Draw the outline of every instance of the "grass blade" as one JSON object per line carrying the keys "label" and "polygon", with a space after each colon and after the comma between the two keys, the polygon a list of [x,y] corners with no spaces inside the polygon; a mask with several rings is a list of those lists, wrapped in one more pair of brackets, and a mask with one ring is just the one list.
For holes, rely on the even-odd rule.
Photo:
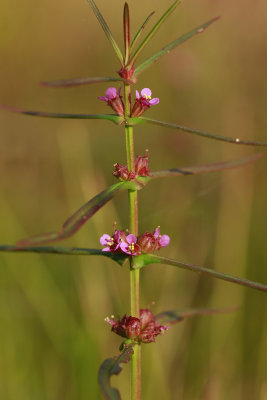
{"label": "grass blade", "polygon": [[241,278],[237,277],[233,275],[224,273],[211,269],[182,262],[175,260],[170,259],[166,257],[163,257],[152,254],[145,254],[134,258],[134,268],[141,268],[146,265],[153,263],[160,263],[174,266],[193,271],[194,272],[203,273],[211,276],[215,278],[223,280],[248,287],[262,291],[267,292],[267,285]]}
{"label": "grass blade", "polygon": [[201,174],[220,171],[228,169],[237,168],[242,166],[247,165],[263,157],[263,153],[258,153],[248,157],[236,160],[231,161],[214,163],[198,166],[191,166],[179,168],[173,168],[169,170],[152,172],[150,175],[150,178],[153,179],[164,177],[184,175],[192,175]]}
{"label": "grass blade", "polygon": [[17,252],[22,253],[20,252],[33,253],[51,254],[66,255],[97,255],[106,257],[110,258],[115,261],[120,265],[123,265],[128,256],[116,253],[106,252],[101,251],[103,250],[98,249],[78,248],[74,247],[68,248],[70,247],[65,247],[43,246],[24,246],[4,245],[0,245],[0,251],[7,252]]}
{"label": "grass blade", "polygon": [[118,375],[122,371],[122,367],[121,363],[128,363],[131,359],[133,352],[133,345],[125,348],[119,356],[117,357],[107,359],[101,364],[98,375],[98,382],[103,395],[105,400],[121,400],[120,392],[115,388],[111,387],[110,382],[112,375]]}
{"label": "grass blade", "polygon": [[207,27],[219,19],[221,17],[217,17],[203,24],[189,32],[183,35],[169,44],[167,45],[158,52],[153,55],[147,59],[135,69],[135,76],[139,75],[142,72],[152,64],[156,62],[159,58],[168,53],[182,43],[198,34],[203,33]]}
{"label": "grass blade", "polygon": [[122,66],[123,66],[123,57],[122,53],[113,36],[109,28],[102,15],[100,11],[93,0],[88,0],[89,3],[102,27],[105,33],[115,52]]}
{"label": "grass blade", "polygon": [[129,59],[130,53],[130,43],[131,45],[130,36],[130,24],[129,7],[127,3],[127,1],[124,6],[123,23],[124,41],[125,53],[125,57],[124,64],[127,65]]}
{"label": "grass blade", "polygon": [[132,41],[130,48],[131,48],[132,51],[132,49],[140,36],[146,25],[150,19],[155,13],[154,11],[152,12],[151,12],[139,29],[136,34],[133,40]]}
{"label": "grass blade", "polygon": [[123,78],[119,77],[88,77],[84,78],[77,78],[62,80],[46,82],[41,82],[40,84],[41,86],[57,88],[66,88],[84,85],[99,83],[106,82],[114,82],[119,81],[123,82],[125,81]]}
{"label": "grass blade", "polygon": [[198,130],[171,123],[160,121],[155,120],[150,118],[140,117],[138,118],[150,124],[152,124],[162,126],[174,129],[179,130],[192,134],[208,138],[217,140],[231,143],[244,145],[259,146],[267,146],[267,142],[252,141],[242,140],[239,138],[235,138],[227,137]]}
{"label": "grass blade", "polygon": [[166,19],[175,9],[180,2],[180,0],[176,0],[167,11],[166,11],[148,34],[144,40],[139,46],[132,57],[130,61],[130,65],[133,65],[135,62],[138,56],[146,45],[151,39],[155,34]]}
{"label": "grass blade", "polygon": [[53,118],[74,119],[95,119],[108,120],[112,122],[117,125],[119,125],[123,122],[123,118],[117,115],[111,114],[73,114],[67,113],[69,114],[61,113],[55,113],[36,111],[31,111],[13,107],[4,105],[0,105],[0,108],[3,109],[13,112],[19,113],[32,116],[43,117]]}

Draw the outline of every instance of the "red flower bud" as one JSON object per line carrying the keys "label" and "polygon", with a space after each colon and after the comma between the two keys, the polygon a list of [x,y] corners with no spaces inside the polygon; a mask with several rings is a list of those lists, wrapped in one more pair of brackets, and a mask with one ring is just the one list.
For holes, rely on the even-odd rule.
{"label": "red flower bud", "polygon": [[142,329],[143,330],[150,322],[154,320],[154,316],[152,312],[148,309],[140,309],[140,318]]}
{"label": "red flower bud", "polygon": [[143,176],[148,176],[150,175],[150,171],[148,167],[149,160],[148,159],[148,150],[146,150],[146,152],[145,156],[141,156],[137,155],[135,161],[135,171],[136,175]]}
{"label": "red flower bud", "polygon": [[138,241],[137,242],[140,247],[142,252],[149,253],[153,252],[156,248],[156,239],[152,234],[147,231],[138,237]]}
{"label": "red flower bud", "polygon": [[[130,80],[133,74],[135,69],[133,65],[130,69],[123,67],[118,71],[117,71],[120,77],[121,76],[123,79]],[[132,83],[135,83],[136,81],[136,79],[133,79]]]}

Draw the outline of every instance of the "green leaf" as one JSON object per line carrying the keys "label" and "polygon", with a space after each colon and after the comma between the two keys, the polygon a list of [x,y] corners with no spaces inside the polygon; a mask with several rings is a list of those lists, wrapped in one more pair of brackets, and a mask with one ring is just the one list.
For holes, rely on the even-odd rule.
{"label": "green leaf", "polygon": [[191,166],[178,168],[174,168],[167,170],[151,172],[150,176],[147,178],[154,179],[165,177],[185,175],[192,175],[201,174],[220,171],[228,169],[231,169],[247,165],[263,157],[263,153],[258,153],[248,157],[236,160],[230,161],[207,164],[199,166]]}
{"label": "green leaf", "polygon": [[63,225],[61,231],[55,232],[39,235],[34,237],[21,240],[17,243],[20,246],[37,245],[45,243],[50,243],[64,239],[68,238],[78,231],[93,215],[109,201],[112,199],[117,192],[128,189],[139,190],[142,186],[137,182],[130,182],[126,181],[117,183],[109,187],[97,195],[89,201],[84,205],[69,218],[67,220]]}
{"label": "green leaf", "polygon": [[241,285],[262,291],[267,291],[267,285],[266,285],[245,279],[237,277],[233,275],[227,274],[211,269],[186,263],[183,263],[179,261],[170,259],[166,257],[162,257],[152,254],[143,254],[143,255],[136,257],[132,260],[132,265],[131,263],[132,268],[136,269],[141,268],[149,264],[156,263],[160,263],[174,266],[193,271],[193,272],[197,272],[206,274],[218,279],[224,280]]}
{"label": "green leaf", "polygon": [[120,400],[121,398],[119,391],[115,388],[111,387],[110,382],[112,375],[118,375],[122,370],[122,363],[128,363],[131,359],[131,357],[134,351],[133,349],[133,345],[125,348],[122,352],[118,357],[110,358],[105,360],[100,367],[98,375],[98,382],[103,395],[106,400]]}
{"label": "green leaf", "polygon": [[52,254],[65,255],[95,255],[107,257],[113,260],[122,266],[128,258],[127,256],[119,253],[103,252],[102,250],[98,249],[77,248],[73,247],[72,248],[66,247],[42,246],[24,246],[4,245],[0,245],[0,251],[7,252],[23,252]]}
{"label": "green leaf", "polygon": [[232,308],[212,309],[196,309],[180,310],[176,311],[176,310],[165,311],[160,313],[155,316],[155,319],[161,324],[175,324],[175,323],[183,321],[185,318],[194,316],[203,315],[208,315],[225,313],[232,312],[237,310],[237,307],[230,307]]}
{"label": "green leaf", "polygon": [[146,45],[151,39],[155,34],[166,19],[175,9],[180,2],[180,0],[176,0],[172,5],[162,16],[152,29],[148,34],[144,40],[137,49],[134,54],[131,58],[129,64],[132,65],[134,64],[138,56],[143,49]]}
{"label": "green leaf", "polygon": [[123,57],[122,53],[113,36],[109,28],[102,15],[100,11],[93,0],[88,0],[89,3],[93,10],[105,33],[115,52],[122,66],[123,66]]}
{"label": "green leaf", "polygon": [[150,19],[155,13],[154,11],[152,12],[151,12],[142,25],[137,32],[133,40],[132,39],[131,47],[130,45],[131,49],[132,49],[140,36],[146,25]]}
{"label": "green leaf", "polygon": [[203,24],[189,32],[183,35],[169,44],[164,47],[159,51],[147,59],[135,69],[134,77],[135,76],[137,76],[152,64],[158,61],[158,59],[167,53],[168,53],[182,43],[198,34],[203,33],[207,27],[219,19],[221,17],[217,17]]}
{"label": "green leaf", "polygon": [[9,106],[4,105],[0,105],[0,108],[13,112],[19,113],[32,116],[43,117],[55,118],[72,119],[97,119],[108,120],[112,122],[117,125],[120,125],[123,121],[123,117],[117,115],[111,114],[74,114],[52,113],[48,112],[32,111],[26,110]]}
{"label": "green leaf", "polygon": [[130,36],[130,22],[129,7],[127,3],[127,1],[124,6],[123,23],[124,40],[125,56],[124,64],[127,65],[129,59],[130,53],[130,43],[131,45]]}
{"label": "green leaf", "polygon": [[122,82],[126,81],[123,78],[119,77],[87,77],[85,78],[77,78],[61,80],[48,82],[40,82],[41,86],[51,87],[56,88],[65,88],[91,84],[106,82],[114,82],[118,81]]}
{"label": "green leaf", "polygon": [[[205,137],[212,139],[218,140],[241,145],[265,146],[267,146],[267,142],[251,141],[243,140],[239,138],[235,138],[227,137],[215,134],[213,134],[190,128],[175,124],[156,120],[150,118],[140,117],[138,118],[150,124],[162,126],[174,129],[179,130],[192,134]],[[133,120],[132,124],[135,122]]]}

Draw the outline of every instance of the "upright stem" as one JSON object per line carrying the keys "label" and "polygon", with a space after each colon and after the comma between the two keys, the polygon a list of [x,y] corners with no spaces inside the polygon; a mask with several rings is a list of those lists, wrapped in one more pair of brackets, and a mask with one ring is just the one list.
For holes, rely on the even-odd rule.
{"label": "upright stem", "polygon": [[[134,353],[132,357],[131,368],[131,400],[141,400],[141,346],[137,344],[134,348]],[[139,283],[139,270],[130,269],[130,289],[131,311],[131,316],[139,317],[140,304],[139,303],[140,290]],[[138,196],[136,190],[129,190],[128,193],[130,221],[130,232],[136,236],[138,235]],[[134,172],[135,168],[134,162],[135,160],[134,150],[133,127],[131,126],[125,126],[126,145],[127,157],[127,166],[129,170]],[[130,108],[131,106],[130,101],[131,91],[130,86],[125,84],[124,86],[125,110],[125,117],[130,117]]]}

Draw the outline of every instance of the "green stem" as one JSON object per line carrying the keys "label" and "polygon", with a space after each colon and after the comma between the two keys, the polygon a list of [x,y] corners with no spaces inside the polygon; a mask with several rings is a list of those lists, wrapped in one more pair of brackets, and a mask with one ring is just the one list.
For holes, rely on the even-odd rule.
{"label": "green stem", "polygon": [[[131,400],[141,400],[141,346],[137,344],[134,348],[134,353],[132,357],[131,368]],[[139,301],[140,294],[139,278],[140,270],[130,269],[130,290],[131,312],[131,316],[139,317],[140,304]],[[138,236],[138,196],[136,190],[128,190],[130,224],[130,232],[136,236]],[[133,126],[125,126],[126,147],[127,157],[127,166],[129,170],[134,172],[135,168],[134,162],[135,160],[134,149]],[[125,114],[126,118],[130,117],[130,110],[131,106],[130,102],[131,90],[129,85],[124,84]]]}

